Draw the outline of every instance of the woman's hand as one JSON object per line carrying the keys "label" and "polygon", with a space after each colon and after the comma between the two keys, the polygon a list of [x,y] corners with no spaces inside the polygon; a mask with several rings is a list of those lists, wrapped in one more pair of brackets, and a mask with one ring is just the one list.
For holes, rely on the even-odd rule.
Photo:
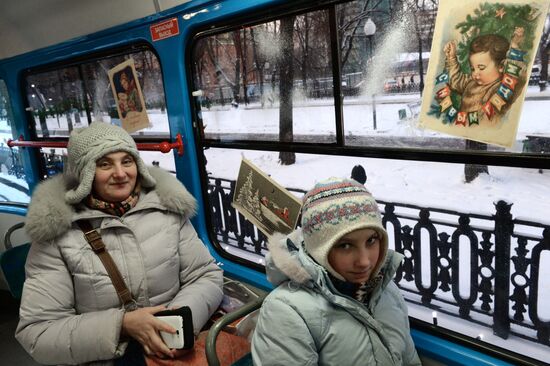
{"label": "woman's hand", "polygon": [[444,52],[446,56],[447,59],[454,59],[456,56],[456,43],[453,41],[449,41],[444,47]]}
{"label": "woman's hand", "polygon": [[158,331],[163,331],[174,334],[177,330],[154,316],[155,313],[166,309],[166,306],[161,306],[141,308],[134,311],[125,313],[123,318],[122,325],[121,334],[127,336],[131,337],[138,341],[144,348],[144,352],[148,355],[154,355],[160,358],[173,358],[175,355],[175,350],[171,350],[165,345]]}

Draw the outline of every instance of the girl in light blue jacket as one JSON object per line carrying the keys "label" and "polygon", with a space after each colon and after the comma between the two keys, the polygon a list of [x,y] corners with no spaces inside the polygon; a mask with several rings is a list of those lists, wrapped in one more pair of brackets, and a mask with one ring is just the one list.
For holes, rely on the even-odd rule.
{"label": "girl in light blue jacket", "polygon": [[270,252],[267,259],[267,275],[271,283],[278,286],[266,299],[262,307],[252,343],[252,357],[255,365],[421,365],[411,337],[406,305],[393,279],[394,274],[402,259],[402,255],[388,249],[388,240],[376,201],[362,185],[352,180],[332,178],[318,184],[304,196],[302,212],[302,228],[285,237],[281,235],[272,237],[269,244]]}

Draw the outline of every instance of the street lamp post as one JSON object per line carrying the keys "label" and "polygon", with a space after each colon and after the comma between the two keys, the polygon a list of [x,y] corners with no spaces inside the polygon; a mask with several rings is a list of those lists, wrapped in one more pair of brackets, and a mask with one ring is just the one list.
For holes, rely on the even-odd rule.
{"label": "street lamp post", "polygon": [[364,32],[366,36],[369,41],[369,57],[372,57],[372,36],[375,34],[376,30],[376,26],[374,22],[373,22],[371,18],[368,18],[365,23],[364,28]]}
{"label": "street lamp post", "polygon": [[418,61],[419,69],[419,88],[420,94],[422,97],[423,87],[424,89],[423,68],[423,58],[422,53],[423,55],[422,42],[422,37],[421,26],[418,22],[418,21],[417,16],[413,17],[418,43],[418,53],[419,57]]}
{"label": "street lamp post", "polygon": [[[374,35],[376,31],[376,26],[374,22],[373,22],[371,18],[368,18],[365,23],[364,28],[364,32],[369,42],[369,58],[372,59],[373,55],[372,42],[372,38]],[[372,96],[373,121],[373,129],[376,130],[377,128],[376,113],[375,94],[373,91]]]}

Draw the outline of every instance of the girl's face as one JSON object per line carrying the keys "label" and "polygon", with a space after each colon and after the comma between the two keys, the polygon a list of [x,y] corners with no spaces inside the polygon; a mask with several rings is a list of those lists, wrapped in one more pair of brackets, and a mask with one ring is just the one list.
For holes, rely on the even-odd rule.
{"label": "girl's face", "polygon": [[108,202],[120,202],[128,198],[134,189],[138,173],[137,166],[133,157],[129,154],[125,152],[116,152],[105,155],[96,162],[95,176],[93,183],[93,192],[101,199]]}
{"label": "girl's face", "polygon": [[365,282],[369,279],[378,262],[380,255],[380,237],[377,231],[370,229],[359,229],[345,235],[336,242],[329,252],[328,256],[328,260],[333,269],[343,277],[346,281],[357,284]]}
{"label": "girl's face", "polygon": [[503,67],[499,65],[496,65],[494,61],[491,57],[489,52],[478,52],[470,55],[470,65],[472,72],[471,74],[474,81],[479,85],[486,85],[491,83],[501,78],[501,75],[503,71]]}

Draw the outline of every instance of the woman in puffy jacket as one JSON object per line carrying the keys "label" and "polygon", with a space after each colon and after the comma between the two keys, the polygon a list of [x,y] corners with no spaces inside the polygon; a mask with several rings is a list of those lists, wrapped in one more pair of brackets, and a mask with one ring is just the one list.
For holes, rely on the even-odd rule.
{"label": "woman in puffy jacket", "polygon": [[[145,353],[162,357],[174,357],[176,353],[163,343],[158,331],[176,332],[172,328],[152,315],[163,309],[187,306],[191,309],[194,332],[198,333],[222,300],[222,272],[196,233],[189,219],[196,211],[196,201],[179,181],[167,172],[145,166],[131,136],[120,127],[94,121],[89,127],[72,131],[69,139],[66,172],[43,182],[36,188],[31,201],[25,225],[32,242],[26,265],[26,276],[20,308],[20,320],[16,332],[16,338],[36,361],[43,364],[78,364],[111,365],[125,353],[129,344],[140,345]],[[107,270],[86,240],[78,222],[88,221],[100,234],[107,250],[116,265],[134,300],[129,306],[122,305]]]}
{"label": "woman in puffy jacket", "polygon": [[354,180],[332,178],[318,184],[304,196],[302,212],[302,228],[286,236],[271,237],[266,269],[269,281],[278,287],[269,294],[262,306],[252,343],[252,356],[255,365],[421,365],[411,337],[406,306],[402,296],[392,279],[403,256],[388,249],[387,233],[382,224],[376,201],[365,188]]}

